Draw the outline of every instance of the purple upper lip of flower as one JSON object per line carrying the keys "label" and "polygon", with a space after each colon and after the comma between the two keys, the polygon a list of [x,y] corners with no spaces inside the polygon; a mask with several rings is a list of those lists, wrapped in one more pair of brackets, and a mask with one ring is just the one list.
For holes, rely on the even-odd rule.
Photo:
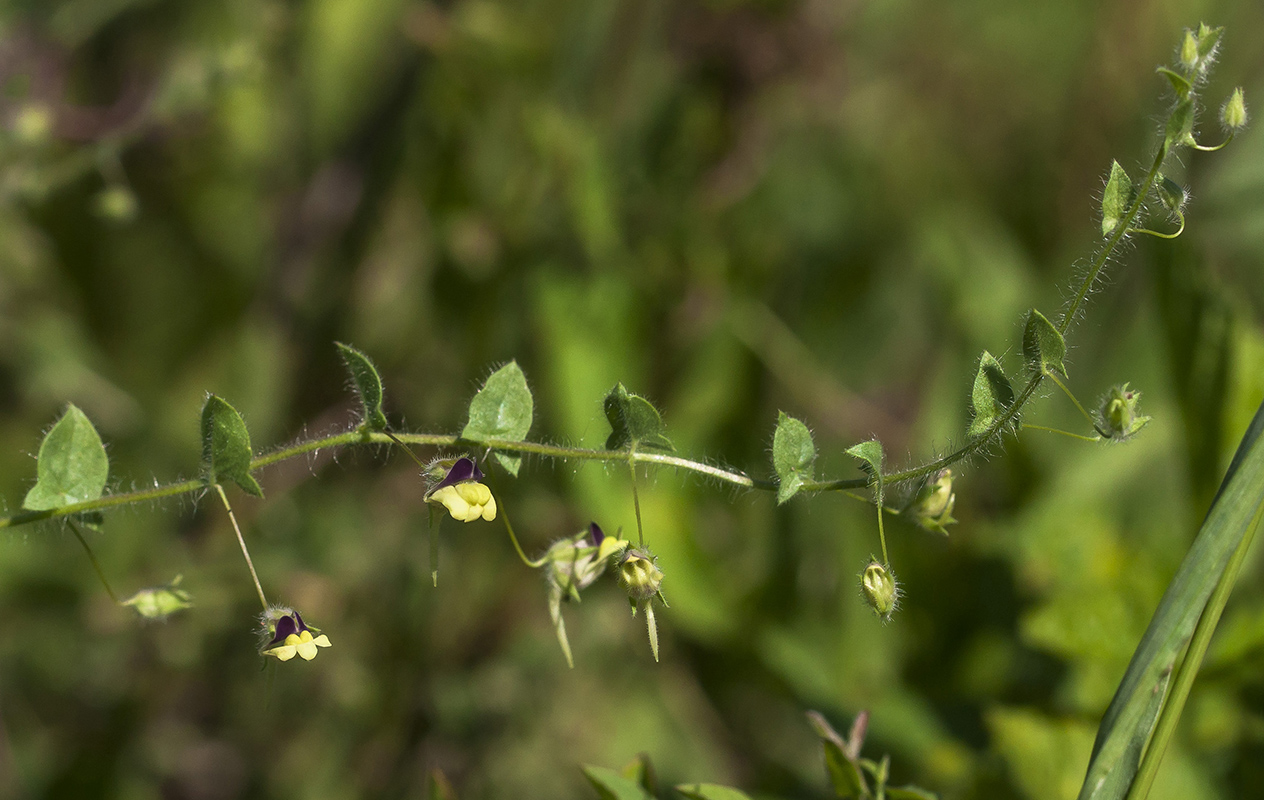
{"label": "purple upper lip of flower", "polygon": [[594,522],[590,522],[590,527],[589,532],[590,540],[593,546],[600,546],[605,536],[601,528]]}
{"label": "purple upper lip of flower", "polygon": [[442,480],[429,491],[428,496],[445,487],[465,482],[482,480],[485,476],[474,461],[467,457],[461,457],[453,465]]}
{"label": "purple upper lip of flower", "polygon": [[297,612],[294,612],[293,616],[283,616],[277,621],[276,626],[275,634],[269,646],[275,645],[283,643],[289,635],[296,634],[308,629]]}

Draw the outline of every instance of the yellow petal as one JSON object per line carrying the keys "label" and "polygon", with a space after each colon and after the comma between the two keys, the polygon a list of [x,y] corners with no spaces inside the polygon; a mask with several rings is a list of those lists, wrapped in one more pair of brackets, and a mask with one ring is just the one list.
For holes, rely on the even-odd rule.
{"label": "yellow petal", "polygon": [[285,640],[284,644],[288,646],[294,646],[302,642],[303,640],[299,634],[289,634]]}
{"label": "yellow petal", "polygon": [[496,518],[497,508],[495,500],[489,493],[488,498],[482,509],[482,518],[487,521],[492,521]]}
{"label": "yellow petal", "polygon": [[313,644],[322,647],[330,647],[331,643],[327,636],[322,634],[313,640]]}
{"label": "yellow petal", "polygon": [[466,482],[468,483],[458,484],[456,488],[462,498],[472,505],[485,505],[491,498],[491,494],[490,490],[487,486],[477,482]]}
{"label": "yellow petal", "polygon": [[297,646],[297,653],[305,660],[310,661],[316,657],[318,650],[316,645],[311,641],[305,641]]}
{"label": "yellow petal", "polygon": [[430,496],[430,501],[441,503],[449,512],[453,518],[459,521],[465,521],[469,511],[469,503],[458,492],[456,486],[448,486],[440,489]]}
{"label": "yellow petal", "polygon": [[297,650],[295,646],[291,645],[282,645],[268,650],[263,654],[275,657],[281,661],[287,661],[293,658],[296,654]]}

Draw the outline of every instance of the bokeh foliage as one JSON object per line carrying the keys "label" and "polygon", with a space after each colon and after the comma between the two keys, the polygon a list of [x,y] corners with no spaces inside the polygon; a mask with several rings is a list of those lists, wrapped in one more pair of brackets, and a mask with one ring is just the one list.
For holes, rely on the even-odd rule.
{"label": "bokeh foliage", "polygon": [[[71,401],[92,419],[110,451],[109,489],[197,475],[205,392],[223,396],[245,419],[256,447],[352,424],[360,413],[333,342],[353,342],[380,366],[392,425],[457,433],[472,395],[496,367],[516,359],[535,393],[533,436],[600,447],[611,433],[601,401],[617,382],[656,402],[675,449],[768,476],[779,410],[811,426],[817,477],[857,474],[845,448],[876,433],[890,462],[918,459],[963,437],[981,350],[1018,374],[1025,311],[1057,309],[1073,268],[1101,233],[1095,211],[1113,158],[1130,170],[1149,156],[1164,81],[1152,73],[1197,12],[1226,27],[1225,56],[1206,96],[1264,97],[1264,12],[1257,3],[1113,5],[1089,3],[529,2],[16,0],[0,8],[0,494],[14,511],[33,484],[40,436]],[[907,597],[891,625],[881,626],[858,598],[857,575],[877,547],[872,509],[850,498],[740,494],[660,470],[641,487],[647,535],[666,577],[659,666],[614,586],[596,587],[566,616],[577,668],[568,671],[550,630],[544,588],[492,524],[444,529],[444,583],[429,586],[421,483],[413,463],[388,450],[323,453],[263,473],[264,502],[233,494],[265,586],[324,630],[335,644],[315,662],[261,670],[254,646],[255,596],[216,498],[113,512],[90,540],[120,595],[182,575],[198,606],[162,625],[142,625],[108,601],[70,532],[52,523],[0,536],[0,793],[24,797],[424,797],[430,768],[441,767],[464,797],[592,797],[579,764],[619,765],[647,751],[664,781],[738,784],[755,797],[826,797],[819,748],[802,712],[818,707],[841,729],[868,708],[872,748],[892,754],[895,777],[958,798],[1074,797],[1100,716],[1264,389],[1264,135],[1251,128],[1223,153],[1185,158],[1190,230],[1176,243],[1141,241],[1120,259],[1068,343],[1069,384],[1086,399],[1128,379],[1155,419],[1133,443],[1096,447],[1032,431],[961,474],[949,540],[891,521],[887,539]],[[1153,796],[1189,798],[1246,797],[1264,778],[1264,586],[1248,565]],[[518,480],[487,470],[525,543],[537,550],[595,520],[608,530],[634,525],[626,470],[525,459]],[[1078,430],[1076,411],[1052,395],[1027,411],[1028,421]]]}

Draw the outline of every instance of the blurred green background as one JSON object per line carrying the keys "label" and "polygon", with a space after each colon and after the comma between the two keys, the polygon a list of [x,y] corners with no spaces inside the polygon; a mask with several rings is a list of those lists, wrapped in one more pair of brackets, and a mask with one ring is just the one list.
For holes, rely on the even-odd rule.
{"label": "blurred green background", "polygon": [[[608,431],[599,401],[617,380],[657,402],[680,451],[766,477],[777,410],[806,419],[822,451],[817,474],[857,476],[843,448],[876,433],[894,464],[914,463],[961,440],[975,362],[985,347],[1017,373],[1021,314],[1034,305],[1052,316],[1097,240],[1096,203],[1112,157],[1136,173],[1154,147],[1164,81],[1152,72],[1199,19],[1228,27],[1201,135],[1219,141],[1213,110],[1236,84],[1264,98],[1264,7],[1257,2],[970,2],[416,0],[7,0],[0,11],[0,491],[10,512],[33,482],[41,432],[70,400],[88,412],[108,444],[116,491],[197,474],[199,406],[212,390],[242,411],[258,449],[351,425],[356,410],[332,341],[354,342],[382,368],[392,423],[412,430],[459,431],[470,396],[495,365],[517,358],[536,393],[535,438],[600,447]],[[568,671],[549,625],[542,580],[517,561],[499,524],[444,525],[440,588],[429,586],[425,510],[415,464],[385,449],[324,453],[264,471],[265,501],[233,495],[269,596],[297,607],[334,642],[316,661],[262,667],[255,648],[257,602],[225,515],[208,497],[116,510],[91,542],[120,594],[182,574],[199,605],[164,624],[143,624],[108,600],[71,533],[51,524],[0,534],[0,795],[47,798],[423,798],[428,770],[441,767],[465,798],[592,798],[577,765],[617,766],[646,751],[665,781],[726,781],[758,797],[825,798],[819,749],[802,713],[819,708],[842,730],[862,708],[873,713],[867,756],[892,753],[895,783],[916,782],[952,798],[1073,798],[1097,722],[1264,389],[1264,134],[1257,125],[1222,153],[1184,155],[1172,175],[1193,187],[1189,232],[1176,242],[1139,241],[1118,260],[1072,338],[1071,385],[1086,402],[1127,379],[1156,420],[1128,446],[1093,446],[1033,430],[963,471],[951,539],[890,523],[891,559],[908,595],[894,622],[883,627],[858,598],[858,575],[878,542],[870,509],[841,495],[786,504],[662,470],[642,487],[647,534],[666,574],[660,665],[610,580],[566,612],[577,668]],[[1186,799],[1256,797],[1264,774],[1264,579],[1248,566],[1153,796]],[[608,530],[634,525],[626,471],[529,459],[517,481],[495,469],[491,484],[533,552],[595,518]],[[1047,395],[1027,420],[1087,432],[1066,398]]]}

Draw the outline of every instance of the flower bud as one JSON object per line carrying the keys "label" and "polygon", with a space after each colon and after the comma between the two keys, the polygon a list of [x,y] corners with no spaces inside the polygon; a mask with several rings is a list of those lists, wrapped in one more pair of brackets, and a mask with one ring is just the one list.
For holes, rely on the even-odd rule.
{"label": "flower bud", "polygon": [[629,547],[624,553],[619,563],[619,581],[625,590],[634,607],[641,603],[649,600],[659,593],[664,574],[656,565],[656,557],[644,550]]}
{"label": "flower bud", "polygon": [[1181,66],[1188,72],[1192,72],[1197,68],[1199,60],[1199,41],[1194,31],[1187,29],[1180,48],[1179,55],[1179,61]]}
{"label": "flower bud", "polygon": [[894,575],[888,567],[873,559],[867,566],[861,576],[861,589],[865,600],[883,622],[888,622],[898,606],[900,591]]}
{"label": "flower bud", "polygon": [[957,521],[951,516],[955,503],[955,493],[953,489],[954,476],[951,469],[946,468],[931,476],[922,486],[909,507],[908,512],[914,522],[927,531],[948,536],[947,526]]}
{"label": "flower bud", "polygon": [[1248,121],[1248,115],[1245,106],[1243,89],[1239,87],[1233,91],[1221,110],[1220,117],[1222,124],[1231,131],[1236,131],[1244,127]]}
{"label": "flower bud", "polygon": [[1155,185],[1156,192],[1163,206],[1170,212],[1174,214],[1181,211],[1188,199],[1188,194],[1181,185],[1164,176],[1160,175]]}
{"label": "flower bud", "polygon": [[164,619],[176,612],[193,606],[192,597],[188,592],[178,588],[183,577],[178,574],[169,585],[142,589],[126,600],[121,601],[122,605],[130,606],[141,616],[147,619]]}
{"label": "flower bud", "polygon": [[1134,435],[1152,419],[1148,416],[1139,415],[1137,408],[1141,393],[1130,389],[1126,382],[1121,386],[1112,387],[1102,401],[1098,414],[1103,431],[1111,440],[1122,441]]}

